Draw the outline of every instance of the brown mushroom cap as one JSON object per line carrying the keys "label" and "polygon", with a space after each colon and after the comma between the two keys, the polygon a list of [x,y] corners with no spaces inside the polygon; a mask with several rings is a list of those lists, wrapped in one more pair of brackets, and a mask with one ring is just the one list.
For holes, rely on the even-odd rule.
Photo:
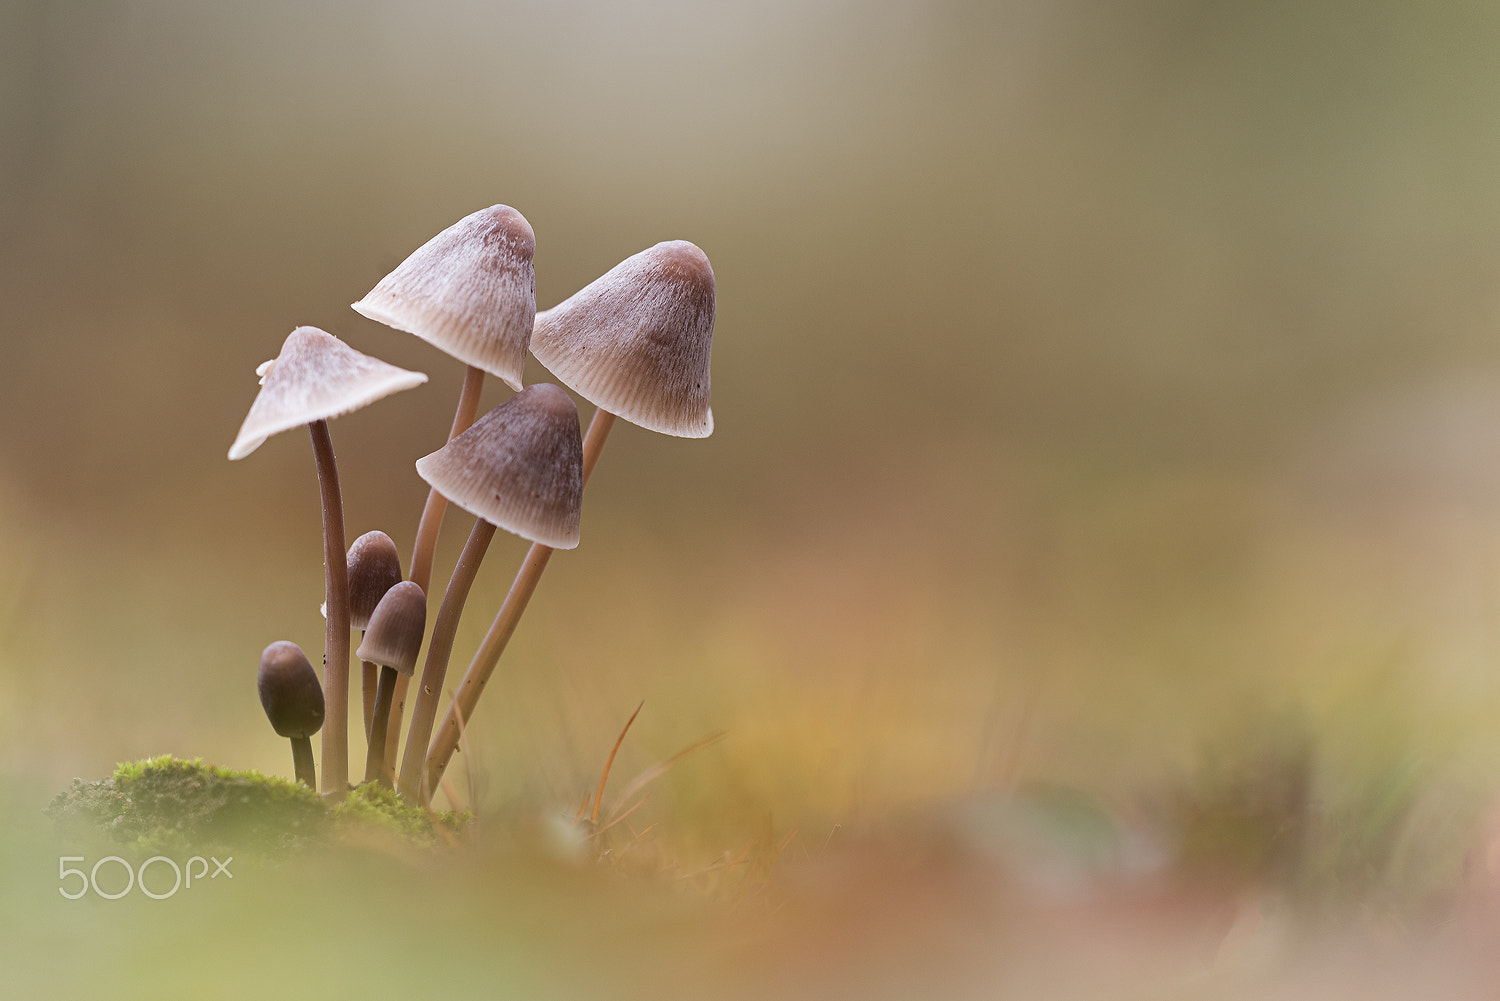
{"label": "brown mushroom cap", "polygon": [[528,387],[482,416],[474,425],[439,450],[417,461],[416,470],[428,483],[454,503],[494,525],[559,550],[577,547],[583,478],[581,435],[576,407],[564,389],[544,382]]}
{"label": "brown mushroom cap", "polygon": [[535,238],[531,226],[519,212],[506,205],[495,205],[462,218],[420,247],[352,307],[365,316],[424,339],[449,355],[492,374],[519,391],[536,309],[533,261]]}
{"label": "brown mushroom cap", "polygon": [[414,582],[406,581],[393,585],[380,600],[370,620],[362,642],[356,653],[361,660],[393,668],[401,674],[412,676],[425,629],[426,597],[422,588]]}
{"label": "brown mushroom cap", "polygon": [[402,369],[356,351],[321,329],[304,325],[295,329],[285,340],[281,352],[264,374],[262,385],[227,456],[233,461],[252,453],[271,435],[317,421],[349,413],[393,393],[415,387],[427,381],[426,374]]}
{"label": "brown mushroom cap", "polygon": [[351,544],[347,553],[347,569],[350,593],[350,610],[351,628],[365,630],[377,605],[387,592],[402,580],[399,554],[394,542],[386,533],[376,530],[362,535]]}
{"label": "brown mushroom cap", "polygon": [[708,259],[698,247],[688,241],[667,241],[628,258],[560,304],[537,314],[531,344],[532,353],[562,382],[599,407],[650,430],[683,437],[706,437],[713,431],[709,369],[715,310],[715,279]]}
{"label": "brown mushroom cap", "polygon": [[324,719],[324,699],[320,682],[307,658],[296,644],[288,641],[276,641],[262,651],[258,674],[258,691],[264,709],[276,733],[287,738],[307,738],[320,729]]}

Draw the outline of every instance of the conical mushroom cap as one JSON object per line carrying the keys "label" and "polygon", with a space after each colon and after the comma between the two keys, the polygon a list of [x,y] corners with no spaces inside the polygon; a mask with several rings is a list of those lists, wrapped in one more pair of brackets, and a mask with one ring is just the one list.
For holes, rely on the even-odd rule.
{"label": "conical mushroom cap", "polygon": [[495,205],[467,216],[434,237],[413,253],[352,308],[371,319],[422,338],[448,354],[498,377],[518,391],[535,316],[534,231],[522,215],[510,206]]}
{"label": "conical mushroom cap", "polygon": [[362,535],[352,543],[347,553],[346,562],[349,585],[349,599],[351,628],[363,630],[367,628],[375,608],[388,591],[402,580],[399,554],[393,541],[386,533],[376,530]]}
{"label": "conical mushroom cap", "polygon": [[264,375],[262,385],[227,456],[233,461],[252,453],[271,435],[322,419],[338,417],[392,394],[427,382],[426,374],[402,369],[356,351],[321,329],[304,325],[295,329],[286,339],[278,356]]}
{"label": "conical mushroom cap", "polygon": [[576,407],[566,392],[553,384],[541,383],[528,387],[484,415],[474,425],[439,450],[417,461],[416,468],[423,479],[454,503],[494,525],[559,550],[577,547],[583,478],[581,435]]}
{"label": "conical mushroom cap", "polygon": [[276,733],[282,737],[295,738],[309,737],[321,728],[324,718],[324,698],[318,677],[302,650],[295,643],[277,640],[262,651],[258,673],[258,691],[264,709]]}
{"label": "conical mushroom cap", "polygon": [[391,667],[405,675],[412,676],[425,629],[426,598],[422,588],[414,582],[405,581],[395,585],[382,597],[369,621],[368,627],[356,654],[360,660]]}
{"label": "conical mushroom cap", "polygon": [[682,437],[706,437],[713,431],[709,369],[715,310],[715,279],[708,259],[698,247],[688,241],[667,241],[628,258],[561,303],[536,315],[531,352],[562,382],[599,407],[650,430]]}

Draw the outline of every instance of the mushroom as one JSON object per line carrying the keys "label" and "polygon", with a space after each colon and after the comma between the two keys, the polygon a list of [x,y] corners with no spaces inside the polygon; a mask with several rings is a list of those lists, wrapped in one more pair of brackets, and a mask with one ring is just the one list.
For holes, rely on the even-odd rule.
{"label": "mushroom", "polygon": [[709,369],[715,310],[715,280],[708,258],[695,244],[681,240],[662,242],[628,258],[560,304],[536,316],[531,351],[554,376],[598,407],[650,430],[681,437],[708,437],[713,431]]}
{"label": "mushroom", "polygon": [[[364,316],[419,337],[469,366],[449,440],[471,425],[477,411],[484,373],[493,373],[513,389],[520,390],[526,354],[535,316],[534,231],[519,211],[499,203],[466,216],[426,242],[351,307]],[[412,562],[412,579],[426,588],[431,572],[431,562],[446,503],[439,492],[433,491],[424,510]]]}
{"label": "mushroom", "polygon": [[310,433],[320,481],[324,529],[326,626],[324,676],[327,730],[322,741],[324,791],[342,796],[347,790],[347,712],[350,615],[341,494],[327,419],[353,411],[391,394],[426,382],[426,374],[401,369],[363,354],[316,327],[297,327],[286,339],[280,353],[268,369],[262,365],[262,385],[228,454],[231,461],[249,455],[271,435],[306,423]]}
{"label": "mushroom", "polygon": [[[431,238],[351,307],[366,317],[420,337],[468,365],[448,441],[471,426],[477,414],[485,373],[492,373],[516,390],[521,389],[525,358],[535,315],[534,230],[516,209],[500,204],[470,214]],[[439,491],[431,489],[421,516],[412,555],[410,579],[429,591],[433,559],[447,501]],[[398,678],[387,748],[392,766],[408,679]]]}
{"label": "mushroom", "polygon": [[[398,551],[391,537],[378,529],[360,536],[349,546],[346,561],[350,598],[350,627],[365,631],[377,606],[389,589],[403,580]],[[372,738],[372,720],[376,695],[378,667],[375,663],[362,661],[362,687],[364,724],[367,744]]]}
{"label": "mushroom", "polygon": [[583,473],[582,445],[576,408],[566,391],[544,382],[527,388],[492,410],[441,449],[417,461],[417,472],[453,503],[476,515],[475,524],[448,584],[434,628],[408,732],[399,780],[401,792],[415,802],[426,804],[431,796],[421,785],[424,760],[460,616],[479,565],[497,526],[550,548],[574,548],[578,542]]}
{"label": "mushroom", "polygon": [[373,711],[373,724],[368,748],[365,781],[377,781],[388,788],[392,785],[390,771],[385,762],[385,742],[396,677],[413,675],[425,628],[426,596],[422,588],[412,581],[395,583],[381,598],[370,619],[357,654],[363,662],[382,665]]}
{"label": "mushroom", "polygon": [[[558,305],[537,315],[531,345],[533,353],[561,381],[597,406],[583,443],[583,478],[586,483],[617,415],[651,430],[682,437],[706,437],[713,431],[709,373],[716,294],[714,274],[704,251],[688,241],[666,241],[630,257]],[[469,719],[550,558],[551,550],[544,541],[532,545],[501,607],[474,656],[429,751],[426,764],[426,789],[435,789],[456,747],[463,723]]]}
{"label": "mushroom", "polygon": [[258,692],[263,707],[276,733],[291,740],[296,780],[316,790],[316,775],[310,740],[311,735],[320,729],[324,721],[324,697],[316,673],[300,648],[290,641],[276,641],[262,650],[258,672]]}

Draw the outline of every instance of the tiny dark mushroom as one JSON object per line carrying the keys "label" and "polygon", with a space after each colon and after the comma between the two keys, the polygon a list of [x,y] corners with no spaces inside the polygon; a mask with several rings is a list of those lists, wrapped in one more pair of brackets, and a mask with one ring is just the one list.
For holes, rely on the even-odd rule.
{"label": "tiny dark mushroom", "polygon": [[261,655],[258,673],[258,692],[263,707],[276,733],[291,740],[296,780],[312,788],[317,789],[315,768],[310,739],[323,725],[325,709],[323,691],[316,673],[301,649],[291,641],[278,641],[266,646]]}
{"label": "tiny dark mushroom", "polygon": [[374,530],[358,537],[348,548],[346,563],[350,587],[350,616],[352,629],[366,630],[377,606],[386,593],[403,579],[398,551],[393,540],[384,531]]}
{"label": "tiny dark mushroom", "polygon": [[[366,630],[375,608],[390,588],[403,581],[398,551],[393,540],[384,532],[376,530],[361,535],[349,547],[346,560],[350,598],[350,624],[353,629]],[[372,721],[377,685],[378,665],[362,660],[362,687],[364,724],[367,744],[372,736]]]}
{"label": "tiny dark mushroom", "polygon": [[399,582],[387,591],[373,612],[357,654],[361,660],[381,666],[373,713],[373,725],[368,749],[365,780],[378,782],[388,787],[392,786],[392,777],[386,764],[385,742],[397,676],[413,675],[425,628],[426,595],[414,581]]}

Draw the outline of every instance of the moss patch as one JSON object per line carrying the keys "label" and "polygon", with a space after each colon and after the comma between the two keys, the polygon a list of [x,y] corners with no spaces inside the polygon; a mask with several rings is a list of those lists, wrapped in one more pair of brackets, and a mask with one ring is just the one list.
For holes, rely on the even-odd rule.
{"label": "moss patch", "polygon": [[145,853],[220,852],[278,858],[307,845],[359,839],[366,831],[407,844],[432,845],[446,842],[434,824],[450,835],[460,830],[466,818],[452,814],[434,814],[405,804],[392,791],[371,787],[358,787],[341,803],[329,808],[313,790],[292,781],[250,770],[236,771],[168,755],[119,765],[110,778],[92,782],[77,780],[51,803],[46,812],[64,831],[78,837],[101,838],[116,846]]}
{"label": "moss patch", "polygon": [[341,834],[351,837],[378,831],[394,836],[400,841],[423,845],[448,844],[462,832],[469,818],[467,814],[424,810],[406,803],[391,789],[372,784],[365,784],[353,789],[345,800],[332,808],[331,813]]}

